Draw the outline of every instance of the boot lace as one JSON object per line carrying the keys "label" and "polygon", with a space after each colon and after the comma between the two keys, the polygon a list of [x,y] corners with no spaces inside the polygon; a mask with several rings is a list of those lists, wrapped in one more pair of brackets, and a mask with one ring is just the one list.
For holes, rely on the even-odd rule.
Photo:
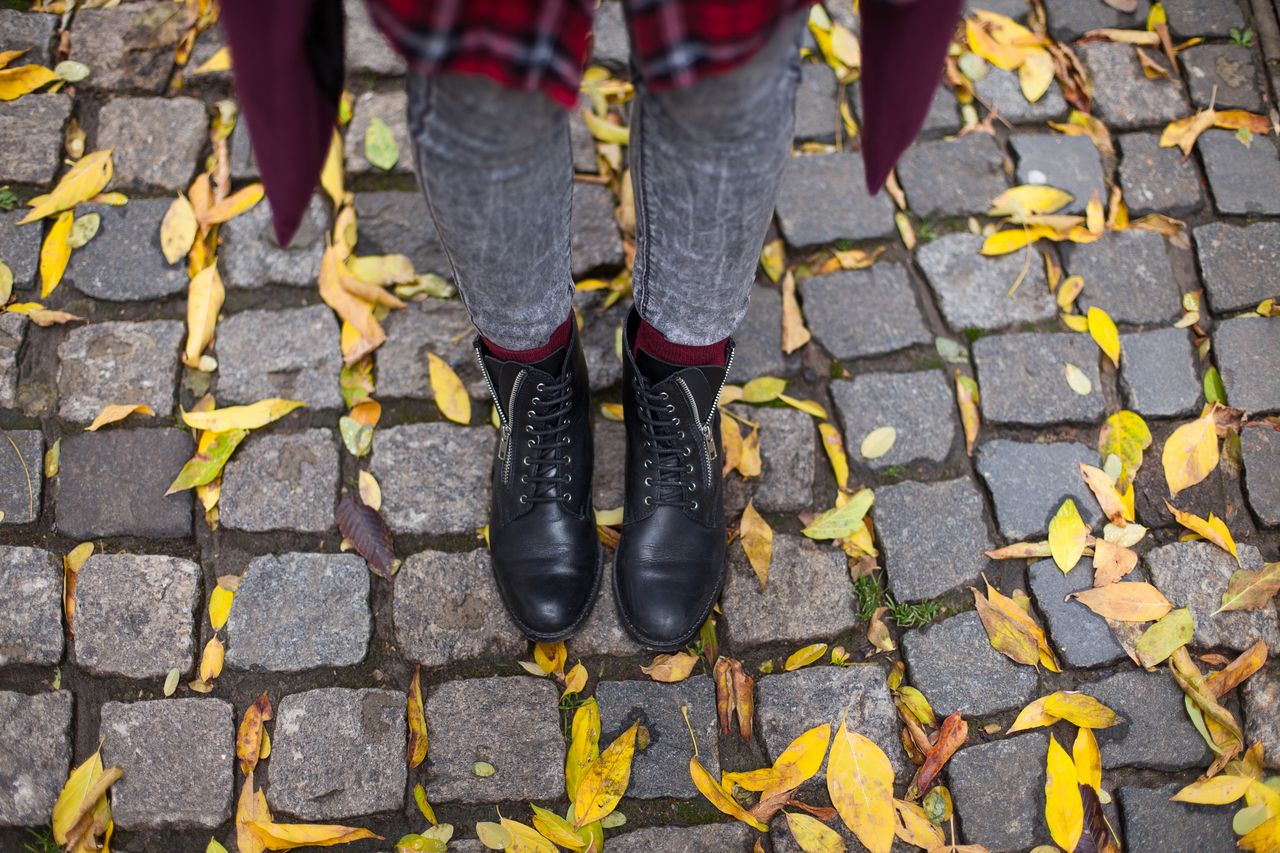
{"label": "boot lace", "polygon": [[572,374],[567,372],[562,376],[550,382],[539,382],[526,414],[527,452],[521,460],[526,471],[521,478],[522,483],[533,486],[528,494],[521,497],[521,502],[545,503],[572,499],[568,486],[573,478],[567,468],[572,458],[567,451],[570,440],[568,433],[573,395]]}
{"label": "boot lace", "polygon": [[[657,486],[655,495],[646,495],[644,502],[650,506],[676,506],[697,510],[697,502],[688,503],[683,475],[693,470],[686,460],[692,453],[692,449],[685,443],[686,433],[666,390],[657,391],[637,379],[637,411],[645,436],[645,448],[651,452],[645,459],[644,466],[647,472],[643,482],[646,487]],[[691,492],[693,485],[691,481],[688,488]]]}

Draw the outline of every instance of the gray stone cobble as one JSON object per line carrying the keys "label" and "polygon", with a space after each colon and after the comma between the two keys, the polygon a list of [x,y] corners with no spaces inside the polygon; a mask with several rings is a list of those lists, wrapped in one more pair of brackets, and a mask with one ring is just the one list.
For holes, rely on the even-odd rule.
{"label": "gray stone cobble", "polygon": [[[958,108],[958,103],[952,90],[943,84],[935,91],[924,120],[920,134],[925,137],[931,137],[958,131],[961,127],[961,123]],[[860,95],[860,87],[856,87]]]}
{"label": "gray stone cobble", "polygon": [[1102,308],[1118,323],[1153,323],[1170,321],[1180,314],[1181,296],[1169,257],[1169,249],[1164,238],[1152,232],[1132,230],[1105,236],[1096,243],[1073,245],[1066,251],[1065,266],[1068,273],[1082,275],[1085,286],[1078,301],[1082,311],[1094,306]]}
{"label": "gray stone cobble", "polygon": [[233,180],[238,181],[247,181],[256,180],[261,176],[253,154],[247,122],[238,121],[233,130],[230,140],[230,167]]}
{"label": "gray stone cobble", "polygon": [[440,242],[424,198],[419,191],[388,190],[356,193],[355,207],[359,224],[358,252],[362,255],[403,254],[410,258],[417,274],[434,273],[452,280],[451,266]]}
{"label": "gray stone cobble", "polygon": [[1274,601],[1261,609],[1217,613],[1232,574],[1239,569],[1256,570],[1262,567],[1262,556],[1253,545],[1238,545],[1239,564],[1224,550],[1208,543],[1191,541],[1170,543],[1147,552],[1143,558],[1155,584],[1175,606],[1190,608],[1195,621],[1194,645],[1205,648],[1222,647],[1241,651],[1263,638],[1271,648],[1280,643],[1280,633]]}
{"label": "gray stone cobble", "polygon": [[976,81],[974,85],[978,98],[991,107],[1004,119],[1014,124],[1030,124],[1059,119],[1067,114],[1068,106],[1056,81],[1052,82],[1043,96],[1036,102],[1029,102],[1023,94],[1017,73],[988,66],[986,74]]}
{"label": "gray stone cobble", "polygon": [[1200,407],[1201,383],[1198,376],[1192,344],[1185,331],[1177,328],[1166,328],[1121,335],[1121,344],[1123,355],[1120,367],[1121,387],[1128,407],[1147,417],[1172,417],[1198,414]]}
{"label": "gray stone cobble", "polygon": [[193,665],[195,610],[199,603],[201,582],[200,567],[188,560],[160,555],[94,554],[82,566],[77,584],[74,629],[75,662],[94,674],[114,674],[132,678],[162,677],[175,667],[185,674]]}
{"label": "gray stone cobble", "polygon": [[1280,704],[1280,671],[1273,665],[1260,670],[1243,683],[1240,693],[1243,702],[1246,730],[1249,743],[1259,742],[1263,744],[1265,766],[1273,768],[1280,767],[1280,719],[1274,711]]}
{"label": "gray stone cobble", "polygon": [[1050,319],[1057,315],[1057,306],[1048,290],[1042,263],[1032,263],[1026,270],[1021,284],[1012,297],[1008,291],[1024,270],[1026,259],[1016,254],[988,257],[978,254],[984,238],[966,233],[956,233],[943,236],[922,245],[917,253],[917,259],[938,299],[939,307],[948,325],[957,330],[972,328],[990,330]]}
{"label": "gray stone cobble", "polygon": [[1059,40],[1074,40],[1090,30],[1102,28],[1129,28],[1142,27],[1145,23],[1150,7],[1148,0],[1139,0],[1133,12],[1124,12],[1100,3],[1079,2],[1079,0],[1046,0],[1045,7],[1051,34]]}
{"label": "gray stone cobble", "polygon": [[830,722],[833,738],[843,719],[850,730],[855,731],[871,740],[884,751],[894,769],[897,782],[905,783],[912,767],[900,745],[896,712],[886,684],[885,673],[877,665],[855,665],[843,667],[817,665],[792,672],[767,675],[758,679],[756,690],[759,730],[769,757],[775,760],[795,738],[814,726]]}
{"label": "gray stone cobble", "polygon": [[890,353],[913,345],[927,344],[933,340],[927,328],[906,269],[898,264],[879,264],[868,270],[839,271],[806,279],[800,285],[808,325],[815,339],[838,360]]}
{"label": "gray stone cobble", "polygon": [[666,684],[649,681],[602,681],[596,686],[595,695],[600,707],[601,721],[600,745],[602,749],[634,722],[639,721],[647,733],[647,746],[636,750],[626,796],[646,799],[665,797],[691,798],[699,795],[689,774],[689,759],[695,754],[681,708],[686,708],[697,739],[699,760],[715,778],[720,772],[715,686],[708,675],[696,675],[681,682]]}
{"label": "gray stone cobble", "polygon": [[443,300],[431,298],[418,302],[412,302],[404,309],[391,312],[383,324],[388,339],[375,353],[378,380],[377,389],[379,398],[402,398],[435,399],[431,388],[427,355],[434,354],[446,361],[464,383],[473,400],[486,401],[490,399],[487,385],[479,369],[472,344],[475,331],[460,300]]}
{"label": "gray stone cobble", "polygon": [[1105,203],[1107,194],[1099,151],[1088,137],[1056,134],[1013,135],[1009,140],[1017,161],[1016,179],[1018,184],[1048,185],[1068,192],[1073,200],[1061,209],[1062,213],[1083,214],[1093,194]]}
{"label": "gray stone cobble", "polygon": [[1113,130],[1127,130],[1164,123],[1190,114],[1192,110],[1179,85],[1170,79],[1147,80],[1132,46],[1110,42],[1094,42],[1078,46],[1078,55],[1085,65],[1093,84],[1095,114]]}
{"label": "gray stone cobble", "polygon": [[364,560],[353,554],[286,553],[252,558],[239,586],[227,625],[226,664],[239,669],[292,672],[316,668],[350,666],[360,663],[365,657],[373,626],[369,608],[370,571]]}
{"label": "gray stone cobble", "polygon": [[[370,469],[380,484],[384,498],[383,515],[396,533],[472,533],[488,521],[491,467],[495,437],[493,430],[486,427],[465,427],[440,422],[408,424],[376,430]],[[437,474],[449,471],[447,479]]]}
{"label": "gray stone cobble", "polygon": [[1254,317],[1232,318],[1221,323],[1213,333],[1214,349],[1219,369],[1231,404],[1257,414],[1280,411],[1280,372],[1273,369],[1280,361],[1280,328],[1275,319]]}
{"label": "gray stone cobble", "polygon": [[[406,94],[402,89],[388,92],[366,92],[355,98],[351,120],[345,136],[344,168],[347,174],[381,174],[387,171],[399,174],[413,174],[412,140],[409,133],[406,116]],[[386,123],[390,129],[398,150],[398,159],[389,171],[370,163],[366,157],[366,135],[375,117]]]}
{"label": "gray stone cobble", "polygon": [[426,551],[407,557],[396,576],[393,607],[397,645],[406,658],[428,666],[442,666],[458,661],[480,658],[515,659],[525,650],[526,642],[507,616],[492,578],[488,549],[481,548],[461,553]]}
{"label": "gray stone cobble", "polygon": [[[16,291],[28,290],[35,286],[41,242],[41,225],[34,223],[19,227],[17,223],[28,213],[25,209],[16,208],[9,212],[0,212],[0,257],[13,274],[14,279],[13,286]],[[0,321],[0,331],[13,326],[13,320],[26,321],[21,315],[5,315]],[[3,400],[3,391],[0,391],[0,400]]]}
{"label": "gray stone cobble", "polygon": [[1067,600],[1067,595],[1093,587],[1094,573],[1091,558],[1083,558],[1065,575],[1052,560],[1039,560],[1029,567],[1030,590],[1040,611],[1044,616],[1049,636],[1063,663],[1071,668],[1106,666],[1125,659],[1125,652],[1113,636],[1105,619],[1095,614],[1078,601]]}
{"label": "gray stone cobble", "polygon": [[344,0],[343,7],[346,22],[345,43],[347,70],[349,74],[387,76],[396,76],[404,74],[406,70],[404,61],[375,26],[369,15],[365,4],[359,0]]}
{"label": "gray stone cobble", "polygon": [[193,97],[143,98],[121,97],[108,102],[99,113],[97,148],[112,148],[113,174],[109,188],[131,191],[143,189],[185,190],[193,177],[207,134],[208,121],[204,104]]}
{"label": "gray stone cobble", "polygon": [[834,636],[851,629],[856,621],[855,607],[844,554],[836,549],[820,546],[803,537],[779,533],[773,540],[772,560],[767,587],[763,592],[740,546],[730,547],[728,577],[720,608],[729,622],[729,633],[735,642],[747,647],[772,641],[793,642]]}
{"label": "gray stone cobble", "polygon": [[1257,222],[1241,226],[1223,222],[1214,222],[1194,228],[1196,250],[1209,302],[1215,313],[1252,309],[1265,298],[1280,296],[1280,288],[1273,279],[1274,270],[1280,267],[1280,223]]}
{"label": "gray stone cobble", "polygon": [[792,407],[782,408],[759,408],[746,413],[746,417],[759,423],[762,464],[761,479],[754,493],[754,504],[761,512],[788,512],[806,510],[813,501],[813,483],[815,471],[816,432],[811,416]]}
{"label": "gray stone cobble", "polygon": [[1027,443],[999,439],[984,443],[977,450],[977,469],[991,492],[1001,535],[1012,541],[1045,535],[1049,521],[1066,498],[1072,498],[1086,523],[1092,527],[1102,519],[1094,499],[1080,477],[1079,464],[1097,465],[1099,461],[1095,450],[1074,442]]}
{"label": "gray stone cobble", "polygon": [[[216,392],[220,404],[249,404],[268,397],[297,400],[314,409],[336,409],[344,405],[338,381],[344,360],[339,346],[340,326],[333,312],[324,304],[309,307],[275,311],[259,310],[245,311],[225,317],[218,325],[216,352],[219,368],[216,378]],[[264,348],[264,341],[270,341],[272,345]]]}
{"label": "gray stone cobble", "polygon": [[[950,788],[956,809],[963,823],[964,841],[982,844],[993,853],[1029,850],[1038,843],[1048,841],[1046,828],[1041,818],[1043,807],[1043,784],[1049,737],[1045,733],[1031,732],[965,748],[956,753],[948,767]],[[1019,780],[1017,785],[1008,784],[1011,779]]]}
{"label": "gray stone cobble", "polygon": [[583,109],[589,109],[591,105],[590,99],[585,96],[580,96],[577,108],[569,115],[569,126],[573,165],[576,172],[583,173],[598,173],[599,169],[594,138],[586,127],[582,114]]}
{"label": "gray stone cobble", "polygon": [[1202,767],[1210,760],[1212,754],[1186,715],[1183,693],[1167,672],[1146,672],[1130,668],[1083,687],[1085,691],[1125,719],[1110,728],[1095,730],[1104,768],[1131,767],[1167,770]]}
{"label": "gray stone cobble", "polygon": [[120,767],[125,775],[112,786],[111,806],[114,819],[120,829],[200,828],[211,829],[230,819],[235,756],[233,706],[217,698],[155,700],[130,703],[108,702],[102,706],[99,734],[103,741],[103,765]]}
{"label": "gray stone cobble", "polygon": [[580,655],[590,656],[599,655],[625,656],[639,654],[641,650],[637,643],[624,631],[618,616],[612,588],[613,556],[606,552],[598,599],[579,633],[567,641],[571,656],[576,657]]}
{"label": "gray stone cobble", "polygon": [[975,583],[989,562],[982,553],[991,548],[982,498],[974,484],[967,477],[933,483],[906,482],[878,488],[876,492],[875,525],[883,550],[883,560],[894,596],[899,602],[933,598],[963,584]]}
{"label": "gray stone cobble", "polygon": [[[619,385],[622,375],[620,333],[631,307],[630,300],[623,300],[601,314],[593,306],[585,310],[580,306],[592,304],[586,300],[580,302],[574,300],[584,320],[581,332],[591,390],[596,392]],[[487,396],[487,389],[481,392]]]}
{"label": "gray stone cobble", "polygon": [[219,254],[227,286],[238,288],[257,288],[270,284],[284,284],[313,287],[319,275],[328,215],[325,203],[318,197],[313,197],[288,247],[281,247],[277,241],[271,219],[270,204],[265,198],[248,211],[227,222],[221,229],[224,245]]}
{"label": "gray stone cobble", "polygon": [[0,826],[42,826],[50,821],[55,803],[69,772],[71,755],[70,731],[73,701],[71,691],[60,690],[33,695],[0,690]]}
{"label": "gray stone cobble", "polygon": [[29,321],[22,315],[8,313],[0,314],[0,409],[12,407],[16,401],[19,367],[19,353],[25,336],[25,332]]}
{"label": "gray stone cobble", "polygon": [[1231,810],[1219,807],[1198,805],[1172,801],[1172,797],[1184,786],[1182,782],[1155,788],[1127,785],[1119,789],[1118,798],[1123,816],[1126,849],[1139,853],[1231,853],[1237,849],[1234,842],[1235,836],[1231,831]]}
{"label": "gray stone cobble", "polygon": [[40,514],[43,489],[42,467],[44,442],[41,432],[37,430],[14,430],[4,433],[8,440],[0,442],[0,511],[5,514],[0,524],[9,525],[25,524],[35,521]]}
{"label": "gray stone cobble", "polygon": [[[1043,425],[1064,422],[1082,422],[1098,420],[1103,414],[1105,406],[1098,366],[1100,351],[1092,339],[1084,335],[1055,333],[1015,333],[981,338],[971,347],[981,393],[980,406],[985,420],[1000,424]],[[1069,386],[1063,370],[1068,363],[1081,370],[1091,383],[1089,395],[1080,395]]]}
{"label": "gray stone cobble", "polygon": [[216,24],[200,33],[193,47],[189,61],[181,71],[182,86],[194,89],[211,89],[218,91],[222,87],[232,85],[232,75],[230,70],[213,71],[205,70],[195,73],[220,50],[227,46],[221,27]]}
{"label": "gray stone cobble", "polygon": [[179,354],[185,334],[183,322],[170,320],[137,323],[116,321],[91,324],[72,329],[58,349],[58,383],[60,395],[59,415],[66,420],[77,423],[89,423],[109,404],[124,403],[148,405],[159,418],[173,414]]}
{"label": "gray stone cobble", "polygon": [[91,73],[78,87],[106,91],[139,90],[154,94],[164,92],[173,68],[176,43],[184,28],[163,30],[164,21],[176,13],[163,2],[127,3],[111,8],[78,10],[71,28],[71,48],[69,58],[89,66]]}
{"label": "gray stone cobble", "polygon": [[50,46],[55,33],[57,19],[54,15],[21,11],[15,8],[0,10],[0,50],[26,50],[20,58],[21,62],[13,65],[32,63],[52,67]]}
{"label": "gray stone cobble", "polygon": [[[1171,498],[1162,465],[1148,465],[1144,463],[1134,477],[1134,504],[1137,521],[1150,528],[1166,527],[1182,530],[1166,506],[1166,501]],[[1221,513],[1228,505],[1226,479],[1221,468],[1215,468],[1203,481],[1178,493],[1172,502],[1181,510],[1206,518],[1210,512]],[[1144,451],[1144,458],[1161,461],[1165,444],[1177,425],[1157,422],[1150,425],[1154,442]],[[1227,524],[1233,524],[1233,516],[1227,514]],[[1236,503],[1234,496],[1231,503]]]}
{"label": "gray stone cobble", "polygon": [[1245,429],[1241,433],[1241,439],[1244,473],[1244,489],[1250,506],[1262,524],[1273,527],[1280,527],[1280,433],[1265,427]]}
{"label": "gray stone cobble", "polygon": [[407,773],[405,757],[407,735],[405,694],[397,690],[334,688],[319,688],[283,697],[276,710],[271,755],[267,769],[267,794],[270,807],[305,820],[334,820],[402,808]]}
{"label": "gray stone cobble", "polygon": [[[563,764],[565,749],[557,708],[558,690],[549,680],[520,676],[456,680],[431,689],[426,701],[426,725],[432,741],[427,760],[426,791],[430,802],[499,802],[520,799],[546,800],[559,798],[563,791]],[[495,773],[485,778],[475,775],[472,768],[477,761],[492,764]]]}
{"label": "gray stone cobble", "polygon": [[65,277],[76,289],[88,296],[109,301],[151,301],[185,291],[189,280],[185,264],[179,263],[171,266],[166,263],[159,242],[160,224],[171,203],[170,199],[132,199],[123,206],[89,206],[101,216],[99,232],[89,243],[72,253]]}
{"label": "gray stone cobble", "polygon": [[[1035,697],[1037,686],[1036,669],[1017,664],[993,648],[976,612],[970,611],[949,618],[925,628],[906,632],[901,641],[910,683],[923,692],[939,715],[960,711],[966,716],[982,716],[1022,707]],[[964,672],[965,678],[956,677]]]}
{"label": "gray stone cobble", "polygon": [[571,265],[574,278],[581,278],[594,271],[620,268],[623,263],[623,251],[622,242],[614,216],[614,199],[608,188],[601,185],[574,182],[572,193],[571,230]]}
{"label": "gray stone cobble", "polygon": [[37,548],[18,546],[0,546],[0,588],[6,592],[6,607],[0,614],[0,667],[18,664],[50,665],[60,662],[63,649],[62,614],[62,567],[53,554]]}
{"label": "gray stone cobble", "polygon": [[1246,23],[1239,6],[1234,0],[1169,0],[1164,4],[1172,33],[1181,38],[1200,36],[1228,37],[1232,28],[1245,29]]}
{"label": "gray stone cobble", "polygon": [[1217,211],[1230,214],[1280,214],[1280,161],[1274,141],[1268,136],[1255,135],[1247,146],[1240,141],[1232,131],[1209,129],[1198,138],[1196,145],[1202,159]]}
{"label": "gray stone cobble", "polygon": [[651,853],[656,850],[665,853],[727,853],[749,850],[758,834],[744,823],[736,822],[684,827],[652,827],[630,831],[618,836],[609,835],[608,846],[613,853]]}
{"label": "gray stone cobble", "polygon": [[73,539],[123,535],[168,539],[190,536],[192,529],[192,493],[188,490],[165,496],[166,491],[196,447],[188,432],[176,429],[112,429],[97,432],[71,433],[62,440],[54,523],[59,533]]}
{"label": "gray stone cobble", "polygon": [[907,149],[900,160],[897,172],[911,210],[919,216],[936,217],[959,216],[986,211],[991,201],[1008,187],[1008,179],[1004,170],[1004,157],[991,135],[976,133],[955,139],[919,142]]}
{"label": "gray stone cobble", "polygon": [[775,287],[753,287],[746,315],[734,335],[735,344],[734,363],[729,382],[744,382],[754,377],[767,375],[786,376],[794,372],[798,363],[798,355],[787,356],[782,352],[781,309],[781,293]]}
{"label": "gray stone cobble", "polygon": [[1251,48],[1233,44],[1222,45],[1204,44],[1190,47],[1179,57],[1188,80],[1191,99],[1198,108],[1207,108],[1212,104],[1218,109],[1236,108],[1259,112],[1264,110],[1262,75]]}
{"label": "gray stone cobble", "polygon": [[593,451],[594,455],[593,478],[593,506],[598,509],[610,509],[623,506],[626,447],[626,429],[622,422],[608,420],[597,414],[593,422]]}
{"label": "gray stone cobble", "polygon": [[795,101],[795,140],[802,141],[834,142],[840,120],[837,107],[838,87],[834,71],[824,61],[811,61],[801,65],[801,78]]}
{"label": "gray stone cobble", "polygon": [[865,188],[861,155],[840,151],[836,153],[789,157],[784,165],[776,205],[778,223],[788,245],[802,248],[831,243],[841,239],[860,240],[887,236],[894,231],[892,203],[884,193],[870,197]]}
{"label": "gray stone cobble", "polygon": [[1140,215],[1155,211],[1175,213],[1199,208],[1203,202],[1200,177],[1193,158],[1184,158],[1178,148],[1161,148],[1158,144],[1158,135],[1151,133],[1126,133],[1118,136],[1117,140],[1120,156],[1118,175],[1124,198],[1133,214]]}
{"label": "gray stone cobble", "polygon": [[621,2],[603,2],[595,15],[593,35],[594,48],[592,54],[592,61],[601,63],[615,70],[627,71],[630,54],[628,37]]}
{"label": "gray stone cobble", "polygon": [[335,527],[334,512],[339,475],[338,442],[333,432],[325,429],[308,429],[293,433],[268,433],[251,436],[243,442],[225,468],[219,505],[221,523],[229,529],[256,532],[283,530],[321,533]]}
{"label": "gray stone cobble", "polygon": [[[72,99],[64,94],[29,94],[17,100],[0,103],[0,148],[7,153],[0,167],[0,181],[30,184],[48,184],[57,173],[62,153],[62,130],[71,113]],[[39,225],[26,226],[38,232]]]}
{"label": "gray stone cobble", "polygon": [[833,381],[830,386],[832,397],[841,418],[850,450],[856,450],[867,435],[874,430],[886,426],[894,427],[896,433],[895,441],[889,452],[877,459],[858,459],[860,463],[877,470],[922,462],[942,463],[950,453],[958,434],[954,400],[949,383],[942,371],[930,370],[910,373],[860,373],[850,381]]}

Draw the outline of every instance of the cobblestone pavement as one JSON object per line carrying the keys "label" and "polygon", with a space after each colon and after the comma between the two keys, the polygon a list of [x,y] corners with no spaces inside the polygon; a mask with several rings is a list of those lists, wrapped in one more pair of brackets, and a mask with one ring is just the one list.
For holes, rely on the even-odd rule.
{"label": "cobblestone pavement", "polygon": [[[1098,531],[1104,521],[1076,466],[1098,463],[1098,426],[1122,407],[1144,415],[1156,438],[1136,483],[1137,520],[1150,528],[1137,572],[1197,616],[1194,651],[1226,653],[1278,637],[1276,608],[1211,616],[1235,562],[1209,544],[1180,541],[1158,465],[1164,439],[1203,406],[1202,373],[1216,364],[1232,404],[1259,415],[1280,413],[1280,320],[1235,316],[1280,293],[1280,160],[1273,135],[1206,131],[1187,160],[1156,142],[1164,125],[1210,103],[1265,112],[1274,102],[1257,40],[1231,36],[1249,26],[1247,2],[1165,2],[1174,39],[1206,38],[1181,54],[1174,81],[1147,79],[1131,46],[1102,40],[1077,47],[1117,150],[1105,157],[1085,138],[1051,131],[1070,111],[1056,83],[1036,105],[1025,102],[1013,73],[990,68],[976,91],[1003,116],[989,133],[959,135],[963,111],[945,88],[897,172],[919,246],[903,246],[890,197],[868,198],[836,105],[845,92],[826,63],[807,61],[797,107],[797,153],[785,173],[776,222],[790,264],[817,267],[835,249],[887,248],[873,268],[804,276],[797,289],[813,341],[785,356],[780,290],[762,274],[740,340],[733,381],[786,376],[791,396],[821,402],[845,437],[856,483],[873,487],[882,584],[904,608],[888,623],[899,650],[878,655],[867,641],[866,582],[854,588],[844,553],[801,536],[802,516],[831,507],[837,488],[812,416],[793,409],[732,403],[734,413],[761,424],[762,476],[728,478],[733,519],[751,499],[776,532],[770,582],[762,594],[738,543],[732,546],[719,640],[758,680],[754,738],[719,734],[711,678],[700,668],[684,683],[656,684],[639,671],[650,660],[620,631],[608,590],[568,656],[586,662],[607,741],[639,717],[648,730],[609,850],[750,850],[753,833],[698,798],[689,778],[685,705],[705,765],[713,772],[761,767],[805,728],[843,716],[890,754],[900,794],[911,774],[884,676],[897,659],[938,713],[963,712],[971,735],[946,772],[963,840],[1020,852],[1050,840],[1043,816],[1045,732],[1001,735],[1023,704],[1054,690],[1084,687],[1126,719],[1099,733],[1111,821],[1133,851],[1234,850],[1230,811],[1168,801],[1212,760],[1169,673],[1136,668],[1103,620],[1065,596],[1092,584],[1089,560],[1065,576],[1048,561],[988,561],[985,549],[1038,538],[1066,495]],[[89,319],[44,329],[13,313],[0,316],[0,851],[17,851],[44,824],[67,772],[104,743],[104,760],[125,770],[113,791],[117,851],[202,851],[211,835],[234,850],[235,725],[264,689],[274,701],[273,754],[257,772],[273,811],[290,818],[366,826],[389,839],[348,848],[379,852],[423,825],[411,792],[421,782],[440,819],[458,826],[457,850],[480,850],[472,825],[502,812],[526,820],[528,799],[563,810],[564,725],[556,686],[519,668],[530,649],[501,613],[483,547],[492,429],[458,301],[418,301],[386,319],[388,341],[374,355],[382,414],[369,459],[355,460],[339,438],[339,324],[313,287],[332,207],[319,195],[293,246],[274,245],[265,202],[225,225],[218,263],[227,284],[212,390],[221,405],[287,396],[308,406],[245,440],[223,474],[220,526],[211,531],[191,492],[164,493],[195,445],[175,416],[204,393],[207,376],[182,367],[187,273],[162,259],[157,230],[171,199],[205,166],[213,104],[231,94],[227,72],[190,73],[221,46],[216,27],[201,35],[186,71],[173,68],[174,48],[129,38],[161,2],[78,11],[62,34],[58,16],[0,8],[0,50],[30,47],[27,60],[52,65],[67,51],[93,72],[70,90],[0,102],[0,179],[24,202],[61,174],[63,133],[73,119],[87,134],[86,152],[115,146],[113,188],[130,195],[125,207],[100,206],[101,233],[79,250],[48,305]],[[448,272],[411,175],[400,64],[349,2],[352,121],[346,133],[347,188],[354,190],[361,254],[406,253],[420,272]],[[1135,216],[1156,211],[1186,220],[1189,247],[1146,230],[1111,233],[1091,245],[1055,244],[1048,251],[1086,283],[1079,305],[1104,307],[1119,324],[1124,358],[1116,371],[1088,338],[1062,326],[1039,259],[979,256],[981,216],[1000,191],[1020,182],[1050,182],[1084,201],[1116,182]],[[1280,436],[1246,429],[1240,467],[1226,465],[1178,497],[1183,509],[1224,518],[1249,569],[1280,553]],[[1060,674],[1017,665],[990,648],[967,590],[985,574],[1001,591],[1026,590],[1065,668]],[[574,273],[610,278],[626,256],[586,128],[575,117]],[[364,468],[379,480],[402,567],[392,583],[340,548],[333,504]],[[601,293],[580,295],[597,402],[616,402],[620,368],[613,344],[628,302],[603,310]],[[1280,670],[1273,662],[1227,701],[1280,768]],[[206,608],[217,577],[244,576],[225,629],[226,667],[207,696],[187,688],[212,632]],[[1094,0],[1045,0],[1051,34],[1068,42],[1097,27],[1143,28],[1148,2],[1128,16]],[[13,270],[18,300],[38,298],[40,226],[15,227],[20,208],[0,215],[0,258]],[[450,362],[478,404],[471,427],[442,421],[427,378],[426,352]],[[406,771],[404,694],[421,663],[431,752],[422,767]],[[598,417],[597,506],[621,504],[621,424]],[[979,381],[984,424],[972,457],[967,455],[951,377],[956,368]],[[595,60],[623,73],[626,43],[617,3],[604,2]],[[96,548],[79,573],[74,636],[63,620],[61,558],[83,540]],[[815,640],[845,646],[853,664],[781,672],[785,655]],[[402,156],[390,171],[370,164],[360,141],[376,117],[389,124]],[[1183,295],[1203,290],[1201,321],[1213,348],[1198,359],[1190,331],[1177,328]],[[147,403],[155,412],[92,433],[82,429],[107,403]],[[257,176],[242,126],[231,136],[231,173],[238,185]],[[869,461],[856,452],[867,433],[887,424],[899,435],[889,455]],[[1080,367],[1092,389],[1078,395],[1063,380],[1064,361]],[[42,456],[58,444],[58,473],[42,476]],[[797,850],[783,827],[762,848]],[[991,0],[997,12],[1025,16],[1019,0]],[[176,696],[163,698],[165,675],[183,673]],[[856,29],[846,2],[832,17]]]}

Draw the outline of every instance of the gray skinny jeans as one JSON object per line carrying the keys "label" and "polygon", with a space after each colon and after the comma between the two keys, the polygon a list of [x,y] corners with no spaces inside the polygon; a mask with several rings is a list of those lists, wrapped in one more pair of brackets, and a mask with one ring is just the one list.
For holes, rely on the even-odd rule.
{"label": "gray skinny jeans", "polygon": [[[654,94],[638,79],[631,114],[629,161],[635,199],[637,233],[633,283],[635,303],[642,317],[673,343],[704,346],[730,336],[744,317],[762,243],[773,213],[780,175],[792,141],[794,100],[800,76],[799,46],[808,9],[786,20],[753,60],[726,74],[708,77],[689,87]],[[541,94],[513,91],[476,75],[409,75],[408,122],[415,144],[415,168],[470,319],[485,337],[504,348],[518,350],[541,346],[569,314],[574,287],[570,262],[570,218],[573,174],[567,110]]]}

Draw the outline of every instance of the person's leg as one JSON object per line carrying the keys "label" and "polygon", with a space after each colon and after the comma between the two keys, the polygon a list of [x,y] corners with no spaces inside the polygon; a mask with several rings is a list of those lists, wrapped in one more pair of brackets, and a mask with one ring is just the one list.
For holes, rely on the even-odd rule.
{"label": "person's leg", "polygon": [[489,531],[491,557],[497,586],[512,620],[537,641],[566,637],[584,622],[595,600],[600,574],[598,541],[591,510],[592,446],[589,385],[584,355],[571,312],[573,286],[569,256],[569,222],[573,176],[566,110],[542,95],[511,91],[480,77],[446,74],[410,79],[408,112],[419,179],[460,293],[480,334],[474,345],[501,419],[501,435],[495,455]]}
{"label": "person's leg", "polygon": [[615,597],[623,625],[648,648],[677,650],[692,639],[718,599],[724,577],[725,529],[721,476],[718,400],[732,354],[731,334],[745,313],[762,242],[772,216],[780,175],[792,141],[794,98],[799,79],[799,40],[807,12],[785,19],[763,49],[748,63],[724,75],[706,78],[685,89],[653,94],[639,80],[631,128],[630,162],[636,203],[637,240],[633,282],[636,307],[624,332],[624,407],[628,438],[624,524],[614,572]]}

